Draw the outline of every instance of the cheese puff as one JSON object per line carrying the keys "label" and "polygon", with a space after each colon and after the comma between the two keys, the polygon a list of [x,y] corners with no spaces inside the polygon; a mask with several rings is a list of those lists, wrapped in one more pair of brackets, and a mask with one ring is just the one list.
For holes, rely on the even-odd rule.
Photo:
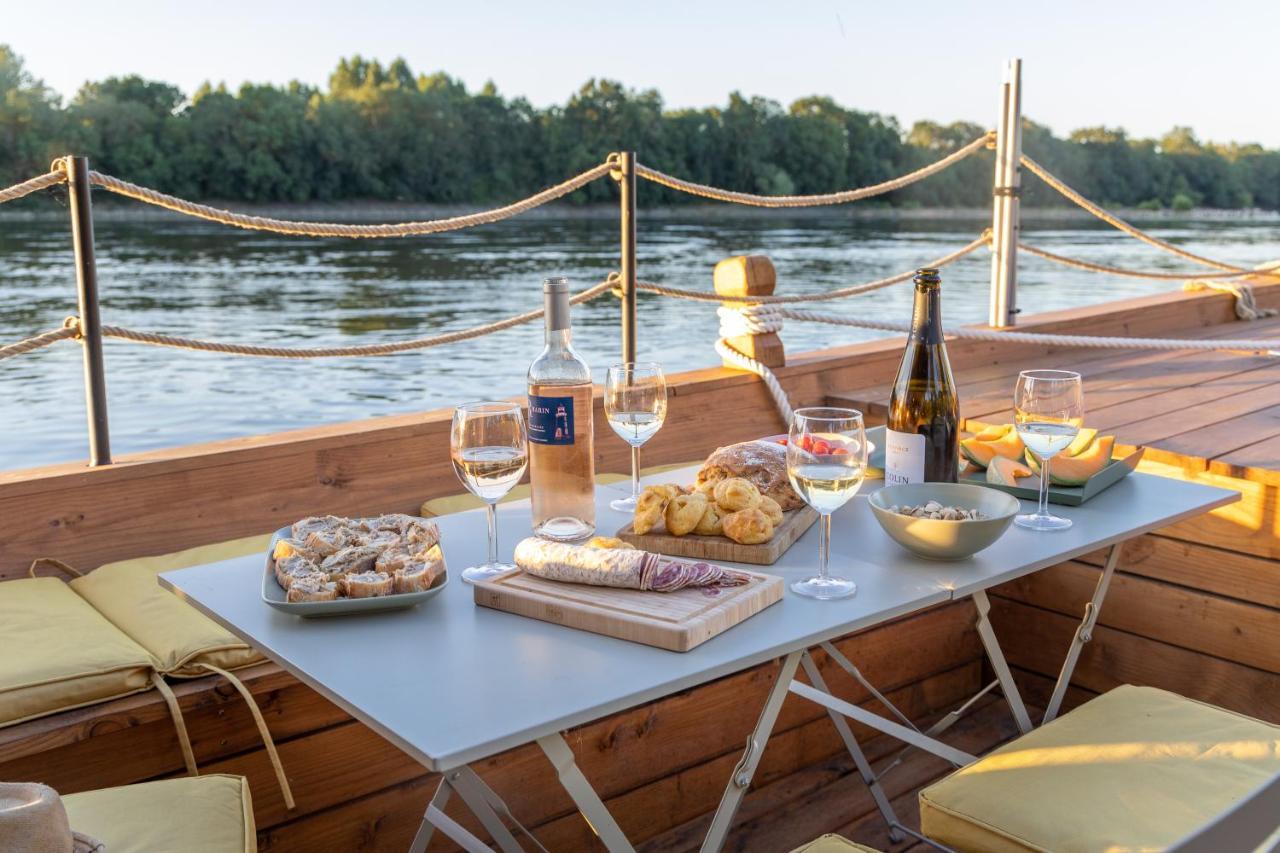
{"label": "cheese puff", "polygon": [[757,487],[749,481],[741,478],[729,478],[719,482],[714,489],[714,501],[724,510],[732,512],[759,507],[761,496]]}
{"label": "cheese puff", "polygon": [[665,522],[668,533],[675,536],[682,536],[686,535],[694,530],[702,518],[709,502],[702,495],[680,495],[668,502],[665,512]]}
{"label": "cheese puff", "polygon": [[694,529],[694,533],[707,536],[716,535],[723,535],[722,515],[720,509],[715,503],[708,501],[704,513]]}
{"label": "cheese puff", "polygon": [[760,504],[757,508],[763,512],[769,519],[776,526],[782,523],[784,517],[783,512],[779,504],[772,498],[766,495],[762,495]]}
{"label": "cheese puff", "polygon": [[635,533],[642,535],[653,529],[663,517],[663,514],[670,499],[664,490],[651,486],[645,488],[639,499],[634,513],[633,528]]}
{"label": "cheese puff", "polygon": [[736,542],[747,545],[760,544],[772,538],[774,526],[768,517],[758,509],[750,508],[725,515],[722,520],[724,535]]}

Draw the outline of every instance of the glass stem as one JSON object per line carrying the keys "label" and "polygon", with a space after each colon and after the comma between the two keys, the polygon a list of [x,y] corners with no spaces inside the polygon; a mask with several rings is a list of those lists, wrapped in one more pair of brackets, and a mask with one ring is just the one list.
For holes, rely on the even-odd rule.
{"label": "glass stem", "polygon": [[829,576],[829,564],[831,544],[831,514],[823,513],[819,522],[821,526],[820,545],[819,577],[825,581]]}
{"label": "glass stem", "polygon": [[639,450],[639,445],[632,445],[631,450],[632,476],[632,494],[634,499],[638,500],[641,494],[640,481]]}
{"label": "glass stem", "polygon": [[1044,457],[1041,463],[1041,480],[1037,515],[1043,517],[1048,515],[1048,489],[1050,478],[1050,467],[1051,457]]}
{"label": "glass stem", "polygon": [[488,564],[493,565],[498,562],[498,558],[496,512],[496,503],[487,503],[488,541]]}

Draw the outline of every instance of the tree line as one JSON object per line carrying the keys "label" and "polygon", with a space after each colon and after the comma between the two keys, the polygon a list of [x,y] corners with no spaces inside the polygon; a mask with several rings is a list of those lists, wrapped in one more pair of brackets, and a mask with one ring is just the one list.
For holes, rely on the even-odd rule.
{"label": "tree line", "polygon": [[[933,161],[979,136],[986,128],[967,122],[917,122],[905,130],[893,117],[846,108],[827,97],[809,96],[784,107],[773,100],[733,93],[725,106],[669,110],[656,90],[635,91],[609,80],[589,80],[563,104],[539,109],[522,98],[505,98],[490,82],[474,93],[445,73],[415,74],[402,58],[387,64],[357,56],[341,60],[323,89],[295,82],[285,86],[246,84],[235,91],[206,83],[189,96],[173,85],[129,75],[85,84],[66,104],[30,72],[16,53],[0,44],[0,187],[44,172],[55,155],[85,154],[97,170],[189,199],[260,203],[362,200],[461,203],[513,200],[597,164],[610,150],[636,149],[642,162],[683,178],[736,190],[769,194],[818,193],[881,182]],[[1280,152],[1254,144],[1203,143],[1186,127],[1175,128],[1160,139],[1130,139],[1122,129],[1097,127],[1074,130],[1065,139],[1027,119],[1023,136],[1024,151],[1090,198],[1108,206],[1186,209],[1193,207],[1280,209]],[[883,197],[880,202],[902,207],[989,205],[993,158],[985,151],[932,178]],[[1031,207],[1068,204],[1033,178],[1026,179],[1023,199]],[[643,187],[641,203],[686,203],[691,198],[655,185]],[[569,199],[579,203],[612,199],[616,190],[607,182],[595,182]]]}

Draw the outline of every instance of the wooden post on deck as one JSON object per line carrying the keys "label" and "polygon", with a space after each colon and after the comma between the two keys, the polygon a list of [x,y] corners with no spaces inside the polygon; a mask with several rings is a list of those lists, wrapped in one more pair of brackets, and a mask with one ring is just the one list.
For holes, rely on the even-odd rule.
{"label": "wooden post on deck", "polygon": [[1020,93],[1021,59],[1010,59],[1006,64],[1002,89],[1000,121],[996,128],[997,141],[993,188],[992,253],[989,325],[996,328],[1012,327],[1016,322],[1017,246],[1020,229],[1021,122]]}
{"label": "wooden post on deck", "polygon": [[[776,287],[776,271],[768,257],[761,255],[731,257],[721,261],[714,267],[713,280],[715,293],[728,296],[762,296],[773,295]],[[727,342],[740,352],[753,358],[772,369],[785,366],[784,346],[777,333],[770,332],[764,334],[730,337]],[[745,304],[740,302],[723,302],[725,306],[735,308]],[[726,366],[737,367],[725,361]]]}
{"label": "wooden post on deck", "polygon": [[89,464],[94,467],[111,463],[106,387],[94,247],[94,237],[87,157],[67,157],[68,184],[78,297],[90,455]]}

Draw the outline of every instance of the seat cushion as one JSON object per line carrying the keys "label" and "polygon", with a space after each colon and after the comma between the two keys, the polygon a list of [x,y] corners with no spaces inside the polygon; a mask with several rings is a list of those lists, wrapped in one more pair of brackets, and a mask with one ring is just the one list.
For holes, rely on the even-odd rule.
{"label": "seat cushion", "polygon": [[57,578],[34,578],[8,581],[0,584],[0,649],[8,650],[0,656],[0,727],[148,689],[154,661],[147,651],[119,630]]}
{"label": "seat cushion", "polygon": [[156,576],[161,572],[253,554],[264,554],[270,543],[270,534],[202,546],[175,553],[108,564],[70,583],[71,588],[107,619],[152,654],[161,673],[180,676],[208,675],[197,664],[208,663],[223,669],[233,669],[264,660],[260,653],[158,584]]}
{"label": "seat cushion", "polygon": [[1043,850],[1072,851],[1163,849],[1220,814],[1280,769],[1280,727],[1154,688],[1122,686],[1015,740],[920,792],[921,828],[929,838],[960,850],[1007,851]]}
{"label": "seat cushion", "polygon": [[853,842],[837,834],[824,834],[818,838],[790,852],[793,853],[881,853],[877,849]]}
{"label": "seat cushion", "polygon": [[[485,505],[481,500],[468,492],[426,500],[420,507],[420,515],[424,517],[436,517],[481,508]],[[515,486],[498,503],[504,503],[530,498],[530,484],[524,483]],[[629,476],[609,473],[596,474],[595,480],[597,485],[606,485],[629,480]]]}
{"label": "seat cushion", "polygon": [[71,827],[103,842],[108,853],[186,853],[243,853],[257,849],[251,798],[247,781],[239,776],[213,774],[156,781],[67,795],[63,799]]}

